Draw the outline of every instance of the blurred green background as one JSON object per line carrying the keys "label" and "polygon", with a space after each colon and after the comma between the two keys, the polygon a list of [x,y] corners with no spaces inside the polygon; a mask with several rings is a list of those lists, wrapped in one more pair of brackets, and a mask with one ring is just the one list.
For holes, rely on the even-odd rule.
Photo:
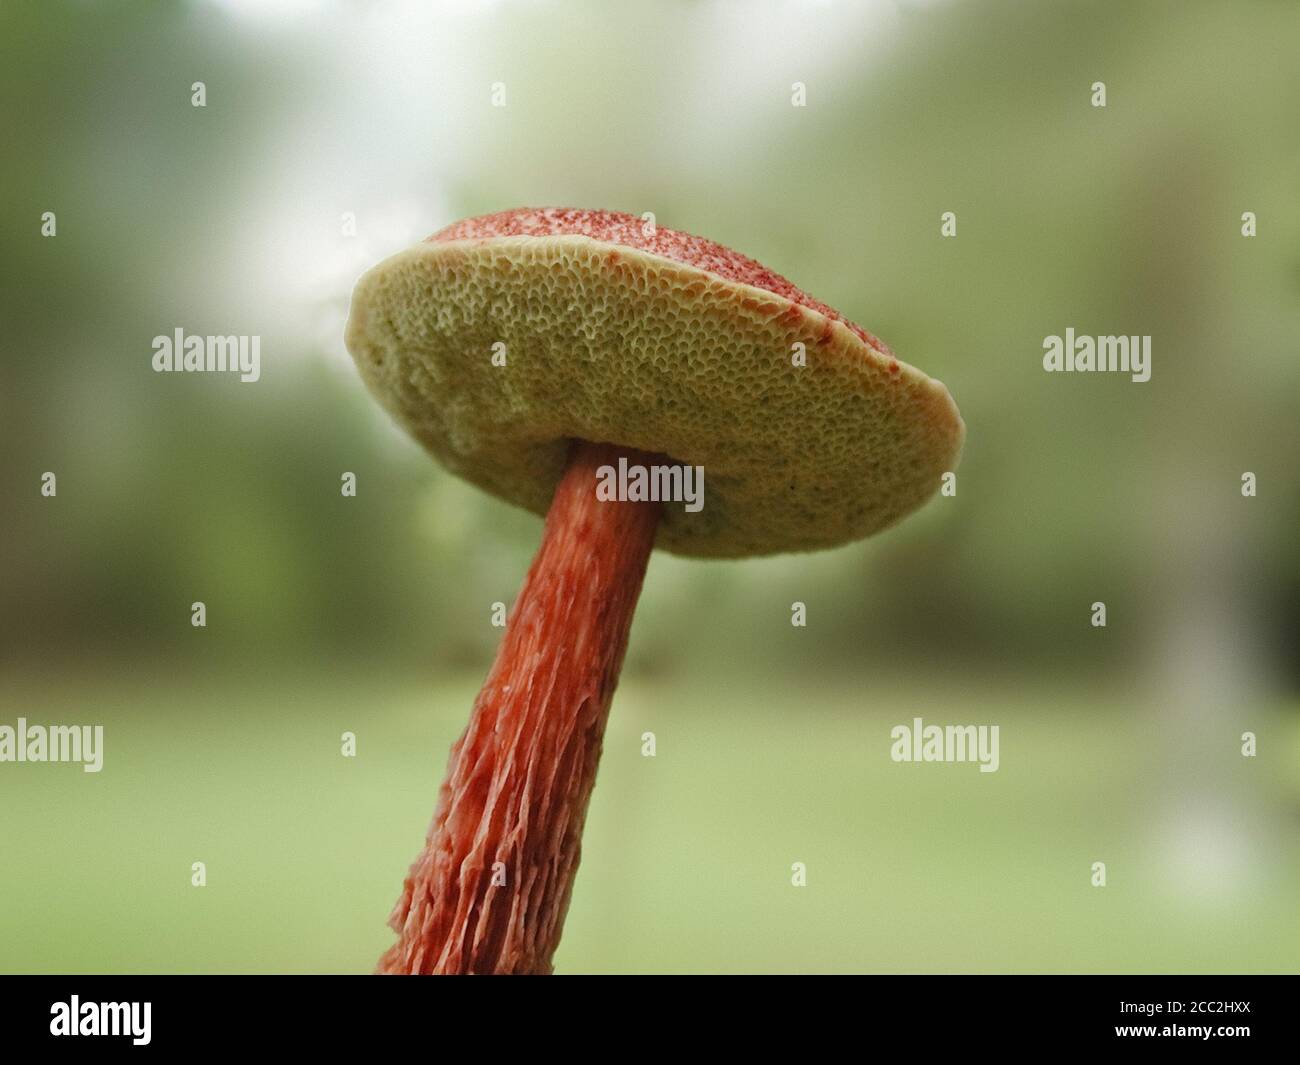
{"label": "blurred green background", "polygon": [[[541,524],[451,479],[394,430],[362,389],[341,340],[351,283],[367,266],[457,218],[527,204],[626,209],[741,249],[860,322],[951,389],[969,426],[957,492],[880,537],[832,552],[725,564],[653,558],[609,732],[558,971],[1295,971],[1300,961],[1300,671],[1298,667],[1300,386],[1300,8],[1288,3],[374,3],[8,3],[0,7],[0,321],[0,721],[105,725],[105,768],[0,763],[0,969],[7,971],[368,971],[392,937],[384,923],[433,810],[438,780],[498,641],[490,604],[513,599]],[[175,330],[262,336],[262,381],[151,372],[151,338]],[[1001,769],[892,763],[888,730],[913,719],[1001,726]],[[1065,331],[1153,335],[1153,379],[1043,373],[1042,340]],[[808,603],[808,628],[790,626],[792,601]],[[190,887],[191,862],[207,862],[208,887]],[[941,212],[957,212],[958,236],[940,237]],[[342,731],[357,733],[358,757],[340,757]],[[357,498],[339,495],[342,472],[358,474]],[[1108,887],[1090,886],[1092,862],[1107,862]],[[1258,757],[1240,756],[1242,732],[1258,734]],[[189,625],[194,600],[207,603],[207,628]],[[57,497],[40,496],[42,472],[58,474]],[[1096,600],[1108,604],[1107,628],[1088,624]],[[1257,213],[1258,237],[1241,236],[1242,212]],[[1259,496],[1242,498],[1242,472],[1257,474]],[[1090,106],[1092,82],[1106,82],[1107,107]],[[807,863],[808,886],[791,886],[791,863]],[[657,733],[657,758],[639,754],[645,730]]]}

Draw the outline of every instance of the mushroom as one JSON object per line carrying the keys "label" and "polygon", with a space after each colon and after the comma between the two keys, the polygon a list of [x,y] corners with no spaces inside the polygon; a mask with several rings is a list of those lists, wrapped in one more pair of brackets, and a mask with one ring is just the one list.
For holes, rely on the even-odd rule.
{"label": "mushroom", "polygon": [[[509,502],[546,516],[543,536],[464,734],[453,747],[432,824],[389,922],[399,938],[379,962],[378,972],[396,974],[549,973],[569,904],[607,717],[651,548],[688,556],[732,558],[834,546],[880,531],[929,499],[958,458],[965,430],[945,386],[899,360],[875,337],[756,262],[706,239],[647,224],[632,215],[596,210],[518,209],[458,222],[370,269],[356,285],[345,339],[366,385],[397,422],[452,472]],[[623,460],[629,469],[689,464],[707,474],[705,504],[692,510],[669,500],[609,499],[595,489]]]}

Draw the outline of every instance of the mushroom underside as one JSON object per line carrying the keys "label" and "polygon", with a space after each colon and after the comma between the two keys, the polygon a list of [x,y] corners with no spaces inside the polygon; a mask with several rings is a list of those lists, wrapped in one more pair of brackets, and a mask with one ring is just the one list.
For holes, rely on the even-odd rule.
{"label": "mushroom underside", "polygon": [[884,529],[926,501],[957,462],[965,429],[945,386],[866,342],[843,323],[772,293],[644,252],[575,236],[422,244],[380,263],[357,284],[347,343],[369,388],[404,428],[451,471],[505,500],[544,515],[565,466],[569,439],[611,441],[704,468],[707,504],[696,512],[671,507],[664,515],[656,546],[685,556],[740,557],[836,546]]}

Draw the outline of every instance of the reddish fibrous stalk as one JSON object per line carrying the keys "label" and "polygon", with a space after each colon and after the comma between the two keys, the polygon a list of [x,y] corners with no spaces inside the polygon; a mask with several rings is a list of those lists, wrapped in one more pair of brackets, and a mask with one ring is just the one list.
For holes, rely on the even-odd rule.
{"label": "reddish fibrous stalk", "polygon": [[602,749],[604,730],[638,596],[661,513],[660,503],[597,500],[597,470],[626,456],[629,465],[654,463],[652,457],[610,445],[575,442],[547,516],[542,542],[514,606],[494,664],[475,703],[469,726],[455,745],[423,852],[413,864],[389,923],[400,937],[379,962],[378,972],[388,974],[550,974],[580,857],[582,831]]}

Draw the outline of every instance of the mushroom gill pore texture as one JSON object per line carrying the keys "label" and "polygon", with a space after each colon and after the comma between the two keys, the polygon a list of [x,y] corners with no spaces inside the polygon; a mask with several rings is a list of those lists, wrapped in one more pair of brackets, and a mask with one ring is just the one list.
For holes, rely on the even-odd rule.
{"label": "mushroom gill pore texture", "polygon": [[410,870],[390,921],[399,938],[378,963],[383,974],[550,974],[580,857],[582,831],[602,748],[604,730],[661,509],[659,502],[599,501],[596,492],[598,469],[626,457],[629,464],[653,464],[651,456],[611,445],[576,442],[546,518],[543,540],[512,610],[495,662],[475,703],[469,726],[454,746],[424,849]]}

